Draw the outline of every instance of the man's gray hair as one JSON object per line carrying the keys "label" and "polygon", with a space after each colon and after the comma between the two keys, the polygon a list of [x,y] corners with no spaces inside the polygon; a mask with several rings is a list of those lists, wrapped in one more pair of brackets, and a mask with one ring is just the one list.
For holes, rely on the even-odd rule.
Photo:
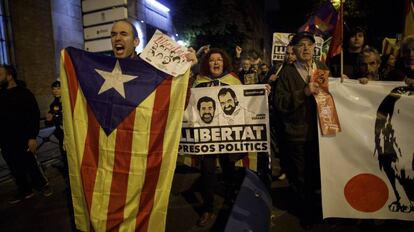
{"label": "man's gray hair", "polygon": [[377,49],[374,48],[369,46],[365,46],[361,52],[360,53],[358,57],[358,62],[360,63],[362,60],[364,58],[370,55],[370,54],[374,54],[375,56],[375,58],[378,64],[381,64],[381,57]]}

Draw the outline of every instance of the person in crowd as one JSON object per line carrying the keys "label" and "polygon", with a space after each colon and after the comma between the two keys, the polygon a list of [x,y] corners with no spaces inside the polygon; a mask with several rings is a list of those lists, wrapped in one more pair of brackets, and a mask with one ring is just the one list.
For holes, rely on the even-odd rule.
{"label": "person in crowd", "polygon": [[[257,84],[261,83],[259,77],[260,79],[260,72],[259,68],[262,64],[262,62],[261,58],[257,56],[256,58],[249,58],[250,68],[246,71],[244,68],[239,74],[244,76],[239,76],[243,83],[244,84],[248,85],[253,84]],[[266,78],[264,75],[262,78]]]}
{"label": "person in crowd", "polygon": [[[132,59],[139,59],[139,58],[135,50],[135,48],[139,45],[140,41],[138,36],[138,32],[135,27],[130,21],[126,20],[121,20],[114,23],[111,29],[111,40],[112,50],[115,57],[119,59],[123,59],[127,58]],[[195,66],[198,60],[197,55],[194,49],[190,47],[186,56],[186,60],[190,62],[192,66],[192,70],[196,70],[199,69]],[[186,101],[188,102],[190,92],[190,88],[188,88]],[[193,79],[190,78],[189,85],[192,84]],[[209,50],[209,45],[204,48]],[[200,56],[202,53],[200,50]]]}
{"label": "person in crowd", "polygon": [[380,66],[381,62],[381,58],[379,52],[374,48],[367,46],[359,53],[359,55],[357,59],[357,64],[358,68],[356,76],[361,84],[366,84],[371,80],[377,81],[382,80],[384,79],[379,71]]}
{"label": "person in crowd", "polygon": [[[203,58],[208,52],[210,48],[210,44],[206,44],[206,45],[201,46],[196,53],[196,56],[198,60],[204,59]],[[192,72],[193,72],[191,76],[192,78],[200,72],[200,70],[199,63],[198,63],[193,66],[195,67],[192,67]],[[193,79],[190,80],[193,81]]]}
{"label": "person in crowd", "polygon": [[[270,123],[271,131],[271,145],[272,151],[275,157],[279,158],[280,162],[280,171],[276,178],[279,180],[286,180],[286,175],[284,171],[285,168],[282,160],[280,160],[280,154],[282,153],[283,147],[282,137],[277,135],[280,135],[280,122],[278,114],[273,104],[269,104]],[[293,49],[293,45],[289,43],[286,48],[284,60],[283,62],[275,72],[275,73],[270,76],[268,81],[270,85],[275,86],[275,84],[283,67],[287,65],[292,64],[296,61],[296,56]],[[269,97],[269,101],[270,103],[274,102],[275,94],[270,94]]]}
{"label": "person in crowd", "polygon": [[205,54],[207,54],[210,48],[210,44],[206,44],[208,45],[203,45],[203,46],[199,48],[196,54],[196,55],[198,59],[202,59]]}
{"label": "person in crowd", "polygon": [[73,206],[70,185],[69,176],[68,161],[66,151],[65,152],[63,141],[64,143],[63,118],[62,110],[61,93],[61,86],[60,81],[54,81],[51,85],[52,94],[54,98],[53,102],[49,105],[49,110],[46,114],[46,118],[45,123],[46,126],[54,126],[55,128],[53,135],[57,138],[59,143],[60,157],[61,163],[55,166],[60,172],[64,179],[67,187],[65,191],[67,198],[67,206],[69,210],[70,216],[70,222],[71,228],[74,232],[76,227],[75,224]]}
{"label": "person in crowd", "polygon": [[233,69],[235,72],[239,70],[241,66],[241,55],[243,51],[242,47],[241,47],[238,45],[236,45],[234,51],[235,52],[232,60]]}
{"label": "person in crowd", "polygon": [[[214,210],[214,193],[217,185],[216,168],[216,158],[219,157],[219,162],[223,172],[223,177],[226,187],[226,197],[229,201],[233,197],[236,186],[234,181],[235,169],[235,161],[239,159],[241,155],[237,154],[218,154],[214,155],[205,155],[201,157],[201,171],[202,195],[203,203],[201,216],[198,222],[198,226],[205,226],[213,221],[215,217]],[[200,72],[193,84],[194,88],[219,86],[236,85],[240,85],[242,84],[238,77],[232,72],[232,64],[230,59],[226,53],[222,50],[217,48],[210,48],[209,51],[201,61],[200,66]]]}
{"label": "person in crowd", "polygon": [[385,54],[387,55],[382,55],[381,58],[380,72],[382,77],[386,78],[391,71],[395,69],[396,63],[397,58],[396,55],[392,54]]}
{"label": "person in crowd", "polygon": [[135,49],[139,44],[140,42],[136,28],[130,22],[126,20],[122,20],[114,23],[111,30],[111,41],[112,49],[113,53],[116,58],[122,58],[120,59],[126,58],[137,59],[137,55]]}
{"label": "person in crowd", "polygon": [[281,71],[276,86],[273,103],[277,112],[280,116],[281,130],[280,136],[283,137],[284,148],[281,157],[286,167],[285,171],[294,193],[296,199],[294,203],[301,223],[306,228],[311,227],[313,220],[312,216],[320,213],[320,205],[315,212],[314,204],[320,202],[320,180],[319,157],[316,103],[315,98],[312,96],[319,93],[319,84],[310,80],[315,70],[320,69],[329,70],[326,65],[318,61],[313,60],[315,41],[313,34],[306,32],[300,32],[293,37],[291,43],[297,59],[293,64],[286,65]]}
{"label": "person in crowd", "polygon": [[[343,72],[344,78],[348,78],[355,79],[355,76],[357,68],[357,59],[359,54],[365,46],[366,42],[366,34],[364,28],[358,26],[346,32],[344,37],[343,62]],[[341,62],[340,54],[333,57],[329,62],[330,70],[333,77],[341,77],[341,69],[340,71],[341,66],[340,62]]]}
{"label": "person in crowd", "polygon": [[[266,84],[269,91],[271,86],[267,83],[270,75],[270,71],[269,66],[265,63],[261,63],[260,56],[255,59],[251,59],[250,63],[252,64],[250,70],[244,74],[243,80],[245,85],[258,84]],[[259,177],[263,182],[268,189],[270,189],[271,181],[271,170],[269,169],[270,157],[269,152],[257,152],[257,173]],[[248,119],[247,115],[251,115],[251,113],[245,113],[245,118]]]}
{"label": "person in crowd", "polygon": [[59,169],[65,179],[68,179],[68,166],[66,154],[63,145],[64,134],[63,129],[62,107],[61,96],[61,89],[60,81],[54,81],[51,85],[52,94],[54,98],[53,102],[49,105],[49,110],[46,114],[46,118],[45,125],[48,126],[54,126],[55,128],[54,133],[53,131],[54,136],[58,139],[59,144],[59,148],[61,156],[61,166],[59,166]]}
{"label": "person in crowd", "polygon": [[16,69],[10,65],[0,65],[0,146],[3,157],[9,167],[11,174],[14,178],[17,186],[17,194],[8,202],[14,204],[34,196],[33,188],[39,191],[45,196],[49,196],[53,193],[43,172],[39,166],[36,157],[37,143],[36,138],[39,132],[40,116],[39,108],[36,100],[33,94],[26,88],[17,84]]}
{"label": "person in crowd", "polygon": [[[284,60],[281,61],[277,60],[273,60],[271,65],[270,68],[270,75],[272,75],[276,73],[280,68],[283,65],[284,61]],[[268,82],[271,83],[270,79]]]}
{"label": "person in crowd", "polygon": [[286,48],[285,55],[283,63],[279,66],[269,78],[268,83],[272,85],[276,80],[278,77],[278,76],[284,65],[289,64],[291,64],[296,61],[296,56],[293,50],[293,46],[290,44],[288,44]]}
{"label": "person in crowd", "polygon": [[[111,29],[111,40],[112,50],[115,57],[121,59],[127,58],[132,59],[138,59],[137,53],[135,52],[135,48],[139,45],[140,41],[138,36],[138,32],[133,24],[127,20],[119,20],[114,23]],[[194,49],[189,48],[185,58],[189,61],[193,64],[197,63],[197,58]]]}
{"label": "person in crowd", "polygon": [[[271,104],[274,100],[275,94],[269,94],[269,107],[271,135],[271,148],[275,158],[279,158],[280,162],[280,170],[277,176],[277,180],[286,180],[286,175],[284,172],[283,162],[280,159],[280,154],[283,150],[282,145],[283,147],[282,137],[278,136],[280,134],[279,130],[280,126],[280,121],[277,113],[273,104]],[[270,75],[268,82],[270,85],[274,87],[277,80],[281,71],[285,65],[293,64],[296,60],[296,56],[293,50],[293,46],[289,43],[286,47],[284,61],[277,69],[273,71],[274,73]],[[290,41],[294,34],[291,34]]]}
{"label": "person in crowd", "polygon": [[259,80],[258,73],[253,69],[250,70],[250,71],[244,74],[244,78],[243,78],[245,86],[246,85],[259,84]]}
{"label": "person in crowd", "polygon": [[261,65],[260,63],[258,74],[259,83],[263,84],[268,83],[268,79],[270,75],[270,71],[269,67],[266,63],[262,63]]}
{"label": "person in crowd", "polygon": [[259,71],[259,67],[262,63],[262,61],[261,57],[256,54],[256,57],[252,57],[250,60],[251,67],[250,69],[255,72],[258,72]]}
{"label": "person in crowd", "polygon": [[285,60],[284,60],[286,64],[291,64],[295,62],[296,60],[296,55],[293,50],[293,46],[290,44],[288,44],[286,49]]}
{"label": "person in crowd", "polygon": [[256,65],[257,69],[259,67],[262,62],[263,64],[262,56],[261,58],[261,54],[258,50],[254,49],[250,49],[248,52],[251,62],[251,65]]}
{"label": "person in crowd", "polygon": [[414,35],[409,35],[404,38],[401,43],[400,49],[401,55],[401,60],[400,65],[396,65],[396,68],[389,73],[387,77],[388,80],[399,81],[405,81],[406,84],[410,86],[414,86]]}
{"label": "person in crowd", "polygon": [[248,58],[243,58],[241,64],[241,70],[247,72],[250,70],[251,66],[251,62],[250,58],[246,57]]}
{"label": "person in crowd", "polygon": [[241,59],[241,69],[237,74],[238,78],[239,77],[243,84],[244,84],[244,79],[245,75],[249,73],[251,70],[252,64],[251,66],[251,61],[249,57],[245,57]]}

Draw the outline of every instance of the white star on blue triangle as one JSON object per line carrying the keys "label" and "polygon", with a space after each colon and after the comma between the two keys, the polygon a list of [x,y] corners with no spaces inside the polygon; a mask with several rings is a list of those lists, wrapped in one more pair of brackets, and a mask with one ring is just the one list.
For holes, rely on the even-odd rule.
{"label": "white star on blue triangle", "polygon": [[99,94],[104,93],[104,92],[113,88],[114,89],[125,99],[125,94],[124,83],[128,82],[138,77],[138,76],[127,75],[123,74],[118,60],[117,60],[114,68],[111,73],[106,71],[95,69],[95,71],[99,74],[100,74],[105,81],[102,85],[98,93]]}

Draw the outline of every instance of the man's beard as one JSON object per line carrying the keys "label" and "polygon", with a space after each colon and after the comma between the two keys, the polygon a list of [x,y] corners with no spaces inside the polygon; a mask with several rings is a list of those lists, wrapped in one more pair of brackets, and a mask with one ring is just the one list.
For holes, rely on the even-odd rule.
{"label": "man's beard", "polygon": [[230,115],[235,111],[236,107],[234,106],[231,106],[224,108],[223,111],[226,115]]}
{"label": "man's beard", "polygon": [[8,85],[9,84],[7,80],[3,80],[1,81],[0,82],[0,89],[7,89]]}
{"label": "man's beard", "polygon": [[369,79],[375,80],[375,79],[377,76],[377,72],[370,70],[366,73],[365,77],[367,77]]}
{"label": "man's beard", "polygon": [[[203,122],[208,123],[208,124],[212,122],[213,118],[213,115],[210,113],[204,113],[201,118],[203,121]],[[210,116],[208,117],[205,116]]]}

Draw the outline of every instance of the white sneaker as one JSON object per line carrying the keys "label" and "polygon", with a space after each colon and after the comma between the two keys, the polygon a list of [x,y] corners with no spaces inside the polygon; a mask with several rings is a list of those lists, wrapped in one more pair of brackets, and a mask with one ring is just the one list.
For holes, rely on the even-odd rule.
{"label": "white sneaker", "polygon": [[286,175],[287,174],[283,173],[278,177],[278,180],[285,180],[286,179]]}

